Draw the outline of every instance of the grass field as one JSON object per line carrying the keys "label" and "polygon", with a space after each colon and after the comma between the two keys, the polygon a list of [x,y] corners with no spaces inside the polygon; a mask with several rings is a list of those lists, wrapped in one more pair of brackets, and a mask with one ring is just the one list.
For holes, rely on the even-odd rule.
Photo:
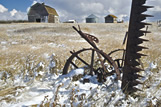
{"label": "grass field", "polygon": [[[89,33],[96,36],[99,40],[98,47],[106,53],[108,53],[115,49],[125,48],[125,45],[122,44],[126,31],[128,31],[128,23],[108,24],[69,24],[56,24],[34,23],[13,23],[11,24],[0,24],[0,69],[1,75],[0,73],[1,80],[6,82],[8,78],[13,82],[14,82],[15,75],[23,74],[21,75],[24,79],[27,71],[31,77],[32,75],[33,77],[35,69],[37,72],[41,71],[48,72],[49,67],[52,55],[54,54],[54,60],[56,64],[53,72],[61,73],[67,58],[71,55],[69,51],[76,50],[76,51],[85,48],[90,47],[90,45],[77,34],[71,26],[76,26],[80,25],[83,32]],[[160,71],[161,67],[161,27],[158,27],[156,23],[152,23],[149,29],[152,33],[148,34],[144,37],[150,41],[142,45],[145,46],[149,48],[149,49],[142,52],[148,55],[148,56],[141,59],[143,63],[145,68],[148,68],[149,64],[152,62],[157,65],[157,68],[156,72]],[[5,92],[6,93],[0,95],[0,97],[4,96],[11,90],[17,88],[10,85],[14,83],[8,83],[1,83],[0,89],[0,93]],[[43,68],[40,67],[36,67],[43,63]],[[41,77],[41,76],[36,78],[38,81]],[[86,59],[89,59],[89,56],[86,56]],[[119,57],[121,57],[120,55],[116,55]],[[5,74],[1,72],[7,72]],[[9,102],[12,99],[8,99]]]}
{"label": "grass field", "polygon": [[[40,62],[41,61],[45,61],[45,55],[49,55],[50,56],[54,52],[57,58],[57,59],[60,63],[61,68],[64,64],[64,62],[70,54],[69,51],[72,50],[78,50],[84,47],[91,47],[72,29],[72,25],[77,26],[78,24],[36,24],[37,23],[33,24],[4,24],[6,25],[1,24],[0,27],[0,62],[0,70],[12,69],[12,66],[17,66],[22,65],[25,61],[29,57],[35,61],[35,64]],[[128,29],[128,25],[126,23],[124,24],[79,24],[84,32],[86,32],[95,35],[100,41],[98,45],[98,47],[102,50],[107,53],[115,49],[123,48],[126,47],[122,45],[123,40],[125,34]],[[150,62],[154,61],[160,65],[161,64],[160,57],[161,49],[160,51],[161,43],[161,38],[160,31],[161,33],[161,28],[158,28],[156,24],[154,23],[153,25],[148,28],[153,32],[151,34],[147,34],[146,38],[151,41],[144,44],[146,46],[150,49],[146,50],[142,53],[146,53],[149,57],[144,57],[143,61],[146,60],[144,65],[148,64],[147,60]]]}

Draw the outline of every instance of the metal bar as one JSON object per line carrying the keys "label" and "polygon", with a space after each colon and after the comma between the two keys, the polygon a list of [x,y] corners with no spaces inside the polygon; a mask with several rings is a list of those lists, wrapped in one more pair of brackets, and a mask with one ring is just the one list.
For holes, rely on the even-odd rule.
{"label": "metal bar", "polygon": [[123,54],[121,66],[122,67],[123,67],[125,59],[125,51],[124,49]]}
{"label": "metal bar", "polygon": [[[146,31],[148,31],[148,25],[146,28]],[[148,33],[145,33],[145,37],[146,35]]]}
{"label": "metal bar", "polygon": [[123,45],[124,45],[127,39],[128,33],[127,31],[126,33],[123,41]]}
{"label": "metal bar", "polygon": [[91,63],[90,71],[90,75],[93,75],[93,69],[94,57],[94,50],[92,50]]}
{"label": "metal bar", "polygon": [[78,66],[72,62],[69,62],[76,68],[78,68]]}
{"label": "metal bar", "polygon": [[102,73],[108,72],[106,69],[105,64],[104,66],[104,61],[102,61],[101,56],[97,51],[97,54],[101,63],[102,66],[104,71],[106,71]]}
{"label": "metal bar", "polygon": [[120,64],[119,60],[120,61],[118,58],[117,60],[114,61],[116,61],[119,68],[121,68]]}
{"label": "metal bar", "polygon": [[112,51],[109,53],[108,54],[109,56],[114,53],[118,51],[125,51],[125,49],[117,49],[113,51]]}
{"label": "metal bar", "polygon": [[81,36],[83,38],[94,48],[98,50],[99,50],[97,46],[96,46],[94,42],[90,41],[86,35],[79,29],[78,31],[77,28],[73,26],[73,27]]}
{"label": "metal bar", "polygon": [[[90,65],[85,61],[83,59],[76,55],[75,57],[85,64],[86,65],[90,67]],[[71,55],[72,54],[74,53],[70,51]]]}

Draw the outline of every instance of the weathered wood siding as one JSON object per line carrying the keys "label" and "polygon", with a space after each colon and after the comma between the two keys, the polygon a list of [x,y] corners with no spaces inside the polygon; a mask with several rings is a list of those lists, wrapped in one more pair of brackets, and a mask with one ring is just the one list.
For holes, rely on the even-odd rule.
{"label": "weathered wood siding", "polygon": [[105,18],[105,23],[114,23],[114,18],[110,16],[106,17]]}

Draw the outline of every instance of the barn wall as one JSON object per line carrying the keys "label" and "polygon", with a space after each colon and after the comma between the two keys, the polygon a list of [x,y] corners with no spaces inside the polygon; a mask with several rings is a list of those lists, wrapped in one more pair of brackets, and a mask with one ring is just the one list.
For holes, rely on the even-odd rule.
{"label": "barn wall", "polygon": [[28,16],[28,21],[31,22],[35,22],[35,16]]}
{"label": "barn wall", "polygon": [[52,15],[50,14],[48,18],[48,22],[51,23],[59,23],[59,17],[54,15]]}
{"label": "barn wall", "polygon": [[40,21],[41,22],[46,22],[47,24],[48,20],[48,16],[43,16],[35,15],[31,15],[33,16],[28,16],[28,21],[31,22],[38,22],[39,19]]}
{"label": "barn wall", "polygon": [[48,22],[51,23],[55,23],[55,16],[50,14],[48,17]]}
{"label": "barn wall", "polygon": [[47,21],[46,16],[47,18],[48,14],[45,8],[43,8],[45,7],[40,4],[36,4],[32,6],[29,11],[28,16],[28,21],[31,22],[38,22],[40,19],[40,22],[46,22]]}
{"label": "barn wall", "polygon": [[105,23],[114,23],[114,21],[113,17],[105,17]]}
{"label": "barn wall", "polygon": [[57,16],[56,15],[54,20],[56,20],[53,22],[58,23],[59,23],[59,17]]}

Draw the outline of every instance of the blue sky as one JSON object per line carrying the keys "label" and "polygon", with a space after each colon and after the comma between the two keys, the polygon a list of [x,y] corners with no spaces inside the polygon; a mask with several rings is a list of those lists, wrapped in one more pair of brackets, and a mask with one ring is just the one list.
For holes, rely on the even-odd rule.
{"label": "blue sky", "polygon": [[8,8],[9,11],[12,11],[14,9],[24,12],[26,12],[27,8],[34,2],[31,0],[0,0],[0,5],[1,3],[4,7]]}
{"label": "blue sky", "polygon": [[[126,20],[129,18],[131,6],[131,1],[133,0],[112,0],[112,3],[111,0],[0,0],[0,20],[27,20],[27,10],[32,4],[36,2],[41,2],[39,3],[45,2],[45,4],[50,6],[56,9],[57,13],[59,14],[60,20],[61,22],[69,20],[76,20],[79,22],[85,22],[85,18],[92,14],[97,15],[95,16],[99,17],[100,22],[104,22],[104,17],[108,15],[109,14],[113,14],[117,16],[119,20],[123,20],[122,19]],[[147,3],[144,5],[151,5],[156,7],[147,11],[150,15],[154,15],[154,18],[150,18],[149,20],[154,21],[161,19],[161,0],[147,0]]]}

